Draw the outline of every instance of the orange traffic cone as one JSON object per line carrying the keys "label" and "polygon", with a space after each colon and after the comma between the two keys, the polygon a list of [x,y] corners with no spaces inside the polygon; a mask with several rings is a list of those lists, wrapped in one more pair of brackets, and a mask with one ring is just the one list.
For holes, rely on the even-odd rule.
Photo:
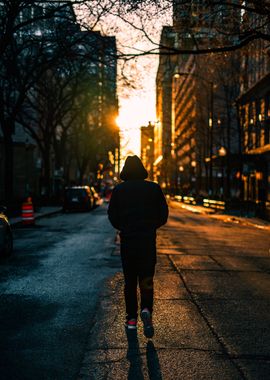
{"label": "orange traffic cone", "polygon": [[22,221],[23,225],[31,225],[35,224],[34,214],[33,205],[31,197],[28,197],[26,201],[22,205]]}

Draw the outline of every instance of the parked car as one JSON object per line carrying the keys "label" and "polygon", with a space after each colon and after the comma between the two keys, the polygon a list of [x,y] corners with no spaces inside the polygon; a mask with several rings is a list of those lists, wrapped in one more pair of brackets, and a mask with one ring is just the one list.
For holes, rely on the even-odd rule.
{"label": "parked car", "polygon": [[66,187],[65,189],[64,196],[64,200],[63,211],[67,212],[68,211],[90,211],[94,206],[94,198],[91,191],[89,186],[74,186],[72,187]]}
{"label": "parked car", "polygon": [[13,250],[13,239],[11,227],[8,220],[7,216],[5,215],[6,209],[5,207],[1,206],[0,207],[0,255],[1,257],[5,257],[10,256]]}
{"label": "parked car", "polygon": [[101,203],[101,199],[99,195],[93,186],[90,187],[94,200],[94,207],[96,207],[100,205]]}

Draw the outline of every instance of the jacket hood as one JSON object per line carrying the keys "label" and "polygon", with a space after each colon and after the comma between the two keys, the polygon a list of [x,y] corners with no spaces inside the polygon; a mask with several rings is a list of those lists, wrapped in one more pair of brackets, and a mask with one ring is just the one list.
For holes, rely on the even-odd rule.
{"label": "jacket hood", "polygon": [[148,174],[142,163],[142,162],[138,156],[134,155],[135,156],[128,156],[126,160],[123,168],[120,174],[120,178],[124,181],[129,180],[134,180],[139,179],[143,180],[147,178]]}

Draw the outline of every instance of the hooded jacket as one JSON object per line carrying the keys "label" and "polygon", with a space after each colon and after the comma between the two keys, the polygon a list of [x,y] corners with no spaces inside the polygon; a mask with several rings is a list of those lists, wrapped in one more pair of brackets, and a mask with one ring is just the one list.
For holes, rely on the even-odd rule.
{"label": "hooded jacket", "polygon": [[150,181],[145,181],[148,174],[141,161],[137,156],[129,156],[126,160],[125,164],[119,177],[124,181],[115,187],[112,194],[108,209],[108,216],[111,223],[116,229],[120,230],[121,238],[130,238],[155,236],[156,229],[166,223],[168,216],[168,207],[165,198],[159,185]]}

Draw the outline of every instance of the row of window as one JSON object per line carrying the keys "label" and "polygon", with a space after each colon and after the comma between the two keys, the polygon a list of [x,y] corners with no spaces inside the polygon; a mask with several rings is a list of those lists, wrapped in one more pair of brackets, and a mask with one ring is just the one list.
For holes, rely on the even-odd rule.
{"label": "row of window", "polygon": [[249,103],[242,105],[240,110],[241,126],[245,129],[249,128],[252,125],[256,125],[261,123],[267,120],[270,120],[270,93],[263,97],[265,98],[255,100]]}
{"label": "row of window", "polygon": [[266,122],[260,126],[256,128],[249,128],[244,131],[244,151],[247,152],[254,149],[262,147],[270,143],[270,122]]}
{"label": "row of window", "polygon": [[241,107],[240,112],[240,118],[241,126],[244,131],[244,151],[248,152],[250,150],[262,147],[270,143],[270,94],[267,94],[264,98],[249,102]]}

